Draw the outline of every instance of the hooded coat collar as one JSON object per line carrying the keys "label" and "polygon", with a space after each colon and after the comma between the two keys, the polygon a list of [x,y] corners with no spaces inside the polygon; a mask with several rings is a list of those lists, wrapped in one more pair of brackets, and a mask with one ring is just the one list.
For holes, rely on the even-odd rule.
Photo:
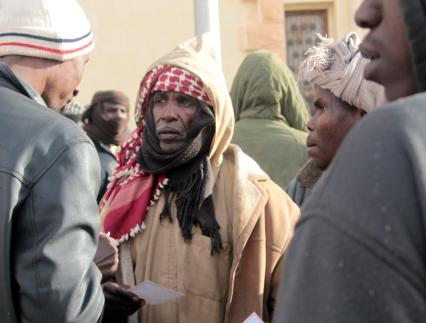
{"label": "hooded coat collar", "polygon": [[298,89],[297,84],[291,71],[278,55],[264,51],[259,51],[246,57],[239,68],[232,85],[231,96],[236,120],[245,119],[258,119],[281,120],[288,124],[288,126],[303,131],[307,131],[306,124],[308,120],[308,113],[303,98]]}

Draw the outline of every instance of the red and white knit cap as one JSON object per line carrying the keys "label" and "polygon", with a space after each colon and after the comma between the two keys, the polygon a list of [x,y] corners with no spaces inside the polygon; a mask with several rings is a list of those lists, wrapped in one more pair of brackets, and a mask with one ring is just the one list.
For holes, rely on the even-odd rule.
{"label": "red and white knit cap", "polygon": [[87,18],[82,9],[76,0],[0,0],[0,56],[13,55],[17,55],[50,59],[58,61],[63,61],[87,54],[94,48],[94,41],[90,23]]}

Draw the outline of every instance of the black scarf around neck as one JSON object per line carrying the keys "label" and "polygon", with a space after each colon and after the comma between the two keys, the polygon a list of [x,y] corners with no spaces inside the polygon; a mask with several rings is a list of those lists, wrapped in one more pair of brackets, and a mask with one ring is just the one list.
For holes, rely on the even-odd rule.
{"label": "black scarf around neck", "polygon": [[214,181],[213,174],[208,156],[215,130],[214,116],[210,108],[203,103],[199,103],[189,132],[187,142],[173,152],[166,152],[162,150],[156,134],[152,111],[153,104],[150,102],[147,112],[147,120],[142,137],[142,145],[138,155],[138,162],[144,172],[151,174],[167,174],[169,182],[165,190],[165,205],[160,215],[161,219],[171,219],[171,203],[174,198],[177,211],[177,217],[183,237],[187,241],[192,240],[192,229],[194,225],[199,226],[203,234],[211,238],[211,254],[218,253],[223,249],[220,234],[220,227],[215,216],[212,194]]}

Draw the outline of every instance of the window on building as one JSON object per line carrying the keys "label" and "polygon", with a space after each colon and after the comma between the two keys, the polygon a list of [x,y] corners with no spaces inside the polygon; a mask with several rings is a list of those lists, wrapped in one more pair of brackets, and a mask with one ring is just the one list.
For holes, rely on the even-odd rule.
{"label": "window on building", "polygon": [[[285,27],[287,55],[287,62],[289,67],[297,78],[299,65],[303,61],[306,50],[314,45],[316,32],[324,35],[328,35],[327,20],[327,10],[305,10],[293,11],[285,11]],[[313,108],[313,98],[314,94],[312,88],[309,84],[301,84],[302,91],[311,109]]]}

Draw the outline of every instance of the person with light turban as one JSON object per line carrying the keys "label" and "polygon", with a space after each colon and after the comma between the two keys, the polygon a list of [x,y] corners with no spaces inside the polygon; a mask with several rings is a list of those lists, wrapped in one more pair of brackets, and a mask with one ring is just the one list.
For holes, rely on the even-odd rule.
{"label": "person with light turban", "polygon": [[384,90],[382,86],[376,83],[363,79],[364,66],[370,61],[360,54],[358,48],[360,42],[357,33],[351,32],[340,41],[336,42],[332,39],[317,35],[319,42],[306,52],[307,57],[302,63],[299,69],[299,81],[309,81],[314,88],[315,95],[314,104],[314,112],[307,124],[309,134],[307,138],[308,154],[311,158],[301,170],[295,179],[290,182],[287,188],[287,192],[298,205],[302,204],[310,190],[319,178],[323,171],[328,167],[348,132],[365,114],[370,112],[385,102]]}

